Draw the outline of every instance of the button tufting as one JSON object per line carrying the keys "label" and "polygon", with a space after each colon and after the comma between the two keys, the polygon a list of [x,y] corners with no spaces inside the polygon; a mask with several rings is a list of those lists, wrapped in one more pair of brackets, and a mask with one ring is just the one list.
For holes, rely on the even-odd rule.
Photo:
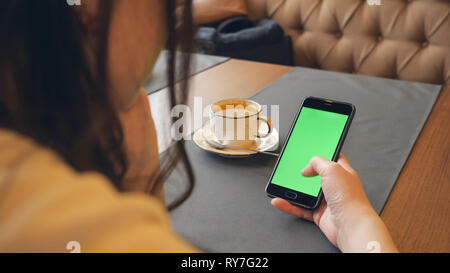
{"label": "button tufting", "polygon": [[[360,67],[364,67],[363,74],[368,75],[381,75],[385,77],[405,79],[434,83],[450,83],[449,68],[446,64],[450,41],[445,16],[449,6],[449,0],[420,1],[416,0],[351,0],[343,1],[321,0],[293,0],[287,1],[275,0],[244,1],[249,4],[248,10],[258,10],[263,6],[267,6],[274,2],[283,2],[273,15],[274,19],[295,37],[304,37],[300,39],[293,39],[293,50],[295,56],[308,56],[308,58],[294,58],[294,65],[305,65],[320,69],[344,71],[348,73],[359,74]],[[369,7],[365,2],[381,2],[382,11],[374,7]],[[426,59],[420,52],[428,52],[434,56]],[[324,41],[332,43],[328,46],[323,46]]]}

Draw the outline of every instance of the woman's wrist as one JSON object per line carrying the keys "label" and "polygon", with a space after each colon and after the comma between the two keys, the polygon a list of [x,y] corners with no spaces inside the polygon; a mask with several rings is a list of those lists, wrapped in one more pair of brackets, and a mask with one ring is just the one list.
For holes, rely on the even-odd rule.
{"label": "woman's wrist", "polygon": [[384,223],[375,211],[371,208],[363,208],[353,211],[351,216],[349,215],[343,219],[342,218],[338,236],[338,246],[342,252],[397,252],[397,250]]}

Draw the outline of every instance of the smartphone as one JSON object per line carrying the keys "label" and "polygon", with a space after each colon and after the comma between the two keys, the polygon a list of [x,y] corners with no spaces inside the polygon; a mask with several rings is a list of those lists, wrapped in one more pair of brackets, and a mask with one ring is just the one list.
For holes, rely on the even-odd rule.
{"label": "smartphone", "polygon": [[266,193],[272,198],[277,197],[285,199],[294,205],[313,210],[319,207],[323,197],[320,180],[320,176],[310,177],[305,177],[301,175],[301,170],[306,167],[310,160],[315,156],[321,156],[330,160],[337,161],[346,136],[356,111],[355,106],[349,103],[340,102],[328,99],[312,97],[307,97],[302,102],[279,157],[266,188]]}

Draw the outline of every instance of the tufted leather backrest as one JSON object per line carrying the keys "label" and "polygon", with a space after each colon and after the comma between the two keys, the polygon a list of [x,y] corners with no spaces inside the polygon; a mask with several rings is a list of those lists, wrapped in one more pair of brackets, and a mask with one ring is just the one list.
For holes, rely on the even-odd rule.
{"label": "tufted leather backrest", "polygon": [[252,19],[271,18],[277,21],[292,38],[293,44],[295,65],[318,68],[322,69],[414,81],[442,84],[450,84],[450,0],[246,0],[249,15]]}

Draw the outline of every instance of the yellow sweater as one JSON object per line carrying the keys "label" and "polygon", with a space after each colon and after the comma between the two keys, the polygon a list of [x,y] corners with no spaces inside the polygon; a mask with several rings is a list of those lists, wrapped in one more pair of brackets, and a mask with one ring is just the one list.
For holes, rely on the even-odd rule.
{"label": "yellow sweater", "polygon": [[192,252],[196,249],[172,232],[167,212],[161,201],[148,195],[136,193],[118,193],[104,176],[96,173],[80,173],[75,171],[53,152],[38,145],[32,140],[7,130],[0,130],[0,252],[69,252],[79,246],[81,252]]}

